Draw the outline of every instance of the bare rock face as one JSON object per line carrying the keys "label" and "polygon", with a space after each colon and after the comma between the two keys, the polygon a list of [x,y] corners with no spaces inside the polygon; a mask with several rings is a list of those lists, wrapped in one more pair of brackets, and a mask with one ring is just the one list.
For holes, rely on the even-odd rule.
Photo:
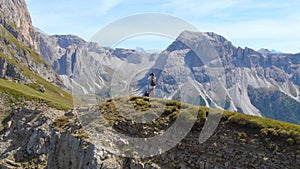
{"label": "bare rock face", "polygon": [[[53,169],[70,168],[75,169],[79,168],[86,169],[93,169],[100,168],[117,169],[122,168],[122,161],[111,153],[101,147],[97,147],[87,138],[89,137],[83,129],[81,125],[78,120],[78,111],[85,111],[90,108],[81,107],[67,112],[62,116],[57,118],[61,120],[56,119],[52,126],[51,131],[51,135],[50,144],[48,148],[48,152],[47,167],[45,168]],[[68,119],[62,123],[63,119]]]}
{"label": "bare rock face", "polygon": [[[95,80],[99,72],[100,65],[104,62],[106,63],[107,69],[101,73],[105,74],[106,71],[110,71],[114,67],[120,63],[120,59],[111,57],[108,49],[101,47],[94,43],[90,43],[86,42],[80,38],[75,36],[69,35],[64,35],[60,36],[56,35],[50,36],[38,30],[37,29],[37,33],[40,40],[40,50],[42,54],[45,59],[51,66],[60,76],[63,80],[65,86],[71,90],[72,88],[74,96],[82,97],[91,93],[95,93],[95,91],[106,87],[106,81],[102,81],[99,85],[95,85]],[[93,99],[91,102],[96,103]]]}
{"label": "bare rock face", "polygon": [[21,74],[19,68],[14,65],[9,62],[8,62],[3,58],[0,57],[0,78],[5,79],[11,78],[16,79],[25,80],[25,77]]}
{"label": "bare rock face", "polygon": [[84,169],[89,168],[97,168],[97,162],[94,156],[94,149],[93,145],[89,144],[89,143],[82,140],[76,138],[68,134],[63,134],[61,135],[58,133],[54,134],[52,134],[53,136],[51,140],[52,144],[50,149],[51,149],[47,164],[48,168],[50,169],[71,168],[80,168]]}
{"label": "bare rock face", "polygon": [[0,98],[3,112],[1,114],[9,111],[10,115],[2,122],[4,126],[1,130],[0,137],[0,168],[43,168],[47,162],[48,155],[49,149],[51,142],[51,134],[49,128],[53,122],[53,118],[54,119],[64,114],[64,111],[61,111],[50,108],[45,104],[41,103],[37,103],[33,101],[26,101],[17,99],[7,94],[3,93]]}
{"label": "bare rock face", "polygon": [[2,0],[0,3],[0,13],[1,11],[0,19],[0,23],[12,34],[19,40],[22,42],[35,49],[38,49],[38,43],[32,24],[31,18],[25,2],[25,0],[17,0],[13,1],[9,0]]}

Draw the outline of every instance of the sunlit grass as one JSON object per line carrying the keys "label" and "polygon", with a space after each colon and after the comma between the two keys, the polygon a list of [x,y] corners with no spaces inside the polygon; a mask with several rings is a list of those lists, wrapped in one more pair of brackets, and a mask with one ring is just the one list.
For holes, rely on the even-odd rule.
{"label": "sunlit grass", "polygon": [[0,91],[3,92],[7,92],[11,95],[17,98],[21,97],[25,100],[34,100],[48,104],[51,107],[58,108],[56,109],[66,110],[72,108],[73,104],[72,103],[72,99],[71,95],[61,90],[62,89],[58,90],[51,89],[57,87],[53,85],[47,85],[45,86],[46,90],[45,92],[42,92],[35,90],[28,86],[1,79],[0,80]]}

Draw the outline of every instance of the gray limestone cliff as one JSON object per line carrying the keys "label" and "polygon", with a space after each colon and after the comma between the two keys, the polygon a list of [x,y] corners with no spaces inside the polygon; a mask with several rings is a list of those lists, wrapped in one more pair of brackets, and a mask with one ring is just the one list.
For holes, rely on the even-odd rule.
{"label": "gray limestone cliff", "polygon": [[6,29],[15,37],[21,42],[26,44],[30,47],[37,50],[38,48],[38,43],[32,23],[30,15],[26,5],[25,0],[13,0],[15,1],[7,0],[2,0],[0,3],[0,22],[4,27]]}
{"label": "gray limestone cliff", "polygon": [[[26,84],[31,83],[35,83],[36,79],[29,77],[26,69],[38,75],[48,81],[59,86],[63,86],[62,82],[56,73],[42,57],[39,53],[39,41],[32,25],[32,23],[28,9],[24,0],[18,0],[14,1],[8,0],[2,0],[0,3],[0,33],[1,31],[0,40],[1,68],[1,78],[8,79],[18,79]],[[9,70],[13,70],[12,73],[6,73],[11,71]]]}
{"label": "gray limestone cliff", "polygon": [[97,100],[104,100],[114,95],[111,91],[111,86],[114,83],[118,83],[117,87],[120,87],[119,94],[126,92],[121,90],[131,88],[127,86],[132,85],[130,92],[132,95],[136,95],[136,86],[133,85],[144,75],[142,74],[137,75],[136,73],[142,73],[141,70],[149,69],[154,63],[159,54],[140,53],[134,50],[126,49],[113,49],[106,47],[102,47],[95,43],[91,42],[87,42],[77,36],[69,35],[48,35],[40,30],[37,29],[37,34],[40,40],[40,50],[43,57],[60,76],[63,80],[64,84],[73,91],[73,95],[84,102],[90,104],[94,104],[98,102]]}
{"label": "gray limestone cliff", "polygon": [[[0,116],[2,121],[1,122],[4,126],[1,125],[0,138],[0,168],[8,169],[15,168],[43,168],[47,162],[48,155],[51,137],[51,134],[49,128],[54,121],[54,119],[64,114],[64,111],[60,111],[49,107],[43,103],[38,103],[34,101],[25,101],[20,98],[13,97],[8,93],[2,93],[0,98],[1,106]],[[1,118],[4,114],[7,118]]]}

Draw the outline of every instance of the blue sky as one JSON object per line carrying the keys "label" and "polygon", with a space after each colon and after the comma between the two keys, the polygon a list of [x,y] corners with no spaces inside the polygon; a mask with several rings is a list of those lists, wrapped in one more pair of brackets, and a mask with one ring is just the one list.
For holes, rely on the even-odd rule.
{"label": "blue sky", "polygon": [[[156,12],[176,16],[197,27],[199,31],[204,31],[215,32],[232,41],[235,46],[249,47],[257,50],[261,48],[275,49],[280,51],[292,53],[300,52],[300,0],[213,0],[151,0],[147,1],[129,0],[36,0],[26,0],[34,25],[49,34],[73,34],[79,36],[88,41],[95,33],[108,24],[121,18],[135,14],[150,12]],[[155,48],[160,49],[166,48],[172,41],[172,39],[156,36],[147,35],[126,40],[116,47],[134,48],[137,46],[149,49]]]}

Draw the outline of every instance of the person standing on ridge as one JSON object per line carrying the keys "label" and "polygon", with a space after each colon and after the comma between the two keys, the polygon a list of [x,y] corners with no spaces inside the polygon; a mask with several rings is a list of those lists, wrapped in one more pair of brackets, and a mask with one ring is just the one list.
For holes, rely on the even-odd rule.
{"label": "person standing on ridge", "polygon": [[150,75],[149,79],[148,77],[150,85],[150,89],[149,96],[155,97],[155,93],[156,81],[156,77],[154,73],[150,73],[149,75]]}

